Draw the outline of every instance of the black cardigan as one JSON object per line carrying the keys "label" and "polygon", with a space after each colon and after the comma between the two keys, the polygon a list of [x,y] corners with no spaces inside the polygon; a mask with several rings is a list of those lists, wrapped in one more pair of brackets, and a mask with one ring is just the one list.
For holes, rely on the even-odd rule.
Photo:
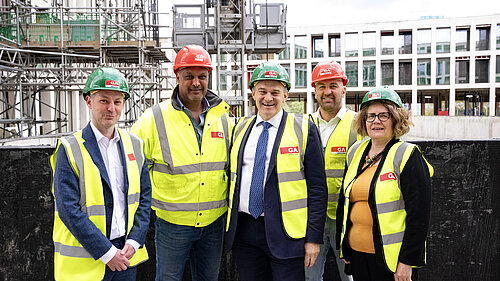
{"label": "black cardigan", "polygon": [[[419,150],[415,148],[400,175],[400,184],[407,214],[406,221],[406,227],[401,249],[399,255],[399,262],[413,266],[421,266],[425,265],[425,242],[429,227],[430,221],[431,197],[431,183],[429,171],[425,160]],[[373,219],[373,231],[375,251],[378,262],[385,264],[382,254],[382,245],[377,216],[374,194],[375,184],[387,155],[390,149],[385,149],[370,186],[369,196],[368,201]],[[343,216],[343,208],[345,199],[343,187],[341,188],[337,212],[337,222],[336,245],[338,250],[340,247],[340,232],[342,228]],[[346,237],[344,240],[343,255],[346,260],[350,260],[351,250]],[[362,168],[365,157],[370,149],[371,145],[371,140],[361,157],[361,162],[358,166],[358,172]],[[400,140],[394,139],[387,144],[389,148]],[[348,233],[351,225],[348,219],[346,234]],[[345,169],[347,172],[347,164]]]}

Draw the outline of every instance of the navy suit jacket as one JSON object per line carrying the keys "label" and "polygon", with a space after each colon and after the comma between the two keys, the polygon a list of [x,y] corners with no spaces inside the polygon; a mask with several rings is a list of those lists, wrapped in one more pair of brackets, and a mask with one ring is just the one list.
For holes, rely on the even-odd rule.
{"label": "navy suit jacket", "polygon": [[[65,149],[61,144],[58,151],[53,181],[56,206],[61,220],[73,235],[92,256],[96,260],[105,254],[112,246],[109,239],[110,235],[113,209],[113,198],[109,179],[101,153],[98,146],[96,138],[89,123],[82,131],[82,136],[85,140],[84,145],[89,153],[94,163],[98,167],[100,174],[103,187],[103,194],[105,203],[106,225],[106,235],[103,235],[101,231],[89,220],[87,215],[80,210],[80,195],[79,182],[77,177],[68,161]],[[127,238],[135,241],[142,245],[144,244],[149,225],[151,197],[151,186],[148,168],[146,160],[142,169],[140,182],[141,186],[140,202],[134,218],[134,224]],[[124,186],[125,200],[127,200],[128,184],[128,179],[123,144],[121,140],[119,142],[124,174]],[[126,221],[126,230],[127,228],[127,218]]]}
{"label": "navy suit jacket", "polygon": [[[304,242],[311,242],[319,244],[323,244],[323,233],[326,214],[328,192],[327,188],[323,153],[319,133],[315,124],[310,121],[309,135],[306,148],[304,154],[304,171],[307,184],[308,198],[308,217],[306,237],[301,239],[293,239],[288,237],[283,228],[281,217],[281,213],[276,166],[276,157],[287,116],[287,112],[285,110],[283,115],[272,150],[264,192],[264,214],[267,244],[271,252],[276,258],[283,259],[302,257],[305,255]],[[254,118],[243,138],[238,155],[237,183],[236,181],[230,224],[226,237],[226,250],[231,249],[235,238],[237,224],[240,193],[241,178],[248,175],[241,175],[243,159],[244,149],[251,131],[255,123],[256,119]]]}

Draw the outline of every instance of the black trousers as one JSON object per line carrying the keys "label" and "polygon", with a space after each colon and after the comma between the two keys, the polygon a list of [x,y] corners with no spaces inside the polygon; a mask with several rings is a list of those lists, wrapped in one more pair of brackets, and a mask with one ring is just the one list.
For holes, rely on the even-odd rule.
{"label": "black trousers", "polygon": [[266,239],[264,218],[260,217],[256,219],[245,213],[240,212],[238,216],[238,222],[235,239],[232,249],[233,256],[239,273],[239,279],[242,281],[305,281],[304,257],[287,259],[279,259],[273,256],[269,249]]}
{"label": "black trousers", "polygon": [[[351,268],[354,281],[394,281],[394,274],[387,269],[386,265],[377,260],[375,254],[371,254],[367,253],[359,252],[352,250],[351,263]],[[412,281],[417,281],[417,269],[413,268],[412,271]]]}

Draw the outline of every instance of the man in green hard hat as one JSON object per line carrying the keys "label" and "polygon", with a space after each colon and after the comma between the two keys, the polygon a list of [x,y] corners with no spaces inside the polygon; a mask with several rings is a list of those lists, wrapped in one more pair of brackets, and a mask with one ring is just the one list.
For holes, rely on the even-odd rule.
{"label": "man in green hard hat", "polygon": [[282,107],[287,98],[290,87],[289,77],[286,71],[280,64],[265,62],[257,67],[251,77],[249,85],[259,113],[255,116],[241,119],[234,128],[233,143],[230,155],[230,164],[231,176],[227,225],[226,248],[231,249],[239,272],[239,279],[243,281],[278,280],[292,280],[303,281],[305,277],[304,268],[314,265],[322,240],[326,213],[327,191],[324,164],[321,143],[317,127],[304,114],[289,114]]}
{"label": "man in green hard hat", "polygon": [[136,265],[147,260],[148,256],[144,244],[149,224],[151,196],[151,187],[149,174],[143,151],[144,144],[140,138],[121,129],[117,128],[116,124],[124,107],[125,100],[130,96],[127,83],[123,75],[116,69],[104,67],[96,70],[89,77],[84,88],[83,93],[87,107],[91,110],[91,120],[85,128],[71,135],[60,139],[54,154],[50,158],[53,175],[53,183],[52,190],[56,204],[53,237],[55,249],[54,258],[55,280],[136,280]]}

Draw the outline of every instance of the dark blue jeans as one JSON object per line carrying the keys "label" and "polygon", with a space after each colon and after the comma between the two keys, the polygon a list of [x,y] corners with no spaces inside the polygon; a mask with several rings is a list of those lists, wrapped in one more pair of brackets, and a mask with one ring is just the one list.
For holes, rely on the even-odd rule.
{"label": "dark blue jeans", "polygon": [[192,276],[192,281],[217,281],[221,261],[224,230],[224,214],[214,222],[207,226],[198,228],[194,227],[172,224],[161,219],[157,218],[155,225],[156,265],[156,281],[178,281],[182,280],[185,264],[189,257]]}
{"label": "dark blue jeans", "polygon": [[[127,270],[123,271],[111,271],[111,270],[106,264],[106,268],[105,275],[102,281],[135,281],[136,277],[137,267],[129,267]],[[111,243],[120,250],[124,247],[125,243],[125,236],[111,240]]]}

